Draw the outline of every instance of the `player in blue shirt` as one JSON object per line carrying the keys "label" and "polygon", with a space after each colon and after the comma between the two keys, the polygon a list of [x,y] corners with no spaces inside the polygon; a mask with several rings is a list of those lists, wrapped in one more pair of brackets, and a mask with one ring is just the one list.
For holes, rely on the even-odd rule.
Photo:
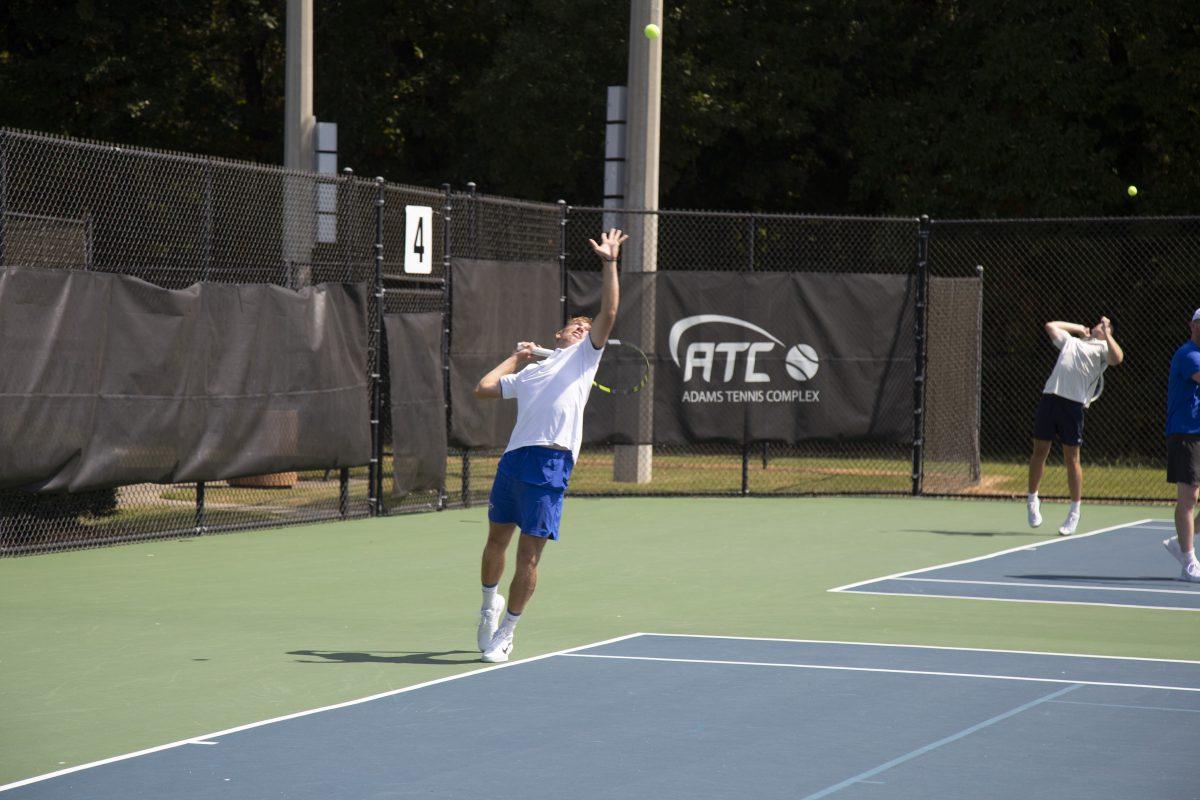
{"label": "player in blue shirt", "polygon": [[1168,444],[1167,481],[1177,485],[1177,501],[1175,512],[1176,539],[1165,539],[1163,545],[1182,565],[1181,580],[1200,582],[1200,566],[1194,550],[1198,493],[1200,489],[1200,308],[1192,316],[1190,324],[1190,339],[1177,350],[1171,361],[1167,395],[1167,417],[1165,430]]}

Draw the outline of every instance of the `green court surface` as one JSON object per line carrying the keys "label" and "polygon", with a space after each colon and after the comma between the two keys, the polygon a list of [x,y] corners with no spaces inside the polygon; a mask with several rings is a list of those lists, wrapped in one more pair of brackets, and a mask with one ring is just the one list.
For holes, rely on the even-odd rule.
{"label": "green court surface", "polygon": [[[485,509],[472,509],[159,542],[0,560],[0,784],[263,719],[411,685],[482,667],[474,650],[479,556],[485,530]],[[537,594],[517,631],[515,659],[641,631],[901,643],[1185,659],[1200,657],[1195,621],[1186,613],[1146,609],[827,593],[830,587],[1043,541],[1052,536],[1066,506],[1046,503],[1046,525],[1029,531],[1021,502],[896,499],[574,499],[567,500],[562,541],[547,547]],[[1145,518],[1170,519],[1171,507],[1085,505],[1080,532]],[[480,720],[502,730],[504,720]]]}

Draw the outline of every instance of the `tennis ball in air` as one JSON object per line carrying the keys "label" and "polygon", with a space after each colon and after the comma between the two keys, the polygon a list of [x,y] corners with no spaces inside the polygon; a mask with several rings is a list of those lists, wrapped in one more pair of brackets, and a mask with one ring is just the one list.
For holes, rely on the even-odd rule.
{"label": "tennis ball in air", "polygon": [[645,26],[644,30],[644,34],[647,39],[653,40],[658,39],[661,33],[659,27],[655,24],[652,23]]}
{"label": "tennis ball in air", "polygon": [[785,366],[789,375],[797,381],[805,381],[812,378],[818,370],[818,357],[815,351],[811,346],[804,344],[798,344],[789,350],[785,359]]}
{"label": "tennis ball in air", "polygon": [[1134,197],[1137,195],[1138,191],[1137,187],[1134,185],[1129,185],[1127,189],[1127,193],[1130,197]]}

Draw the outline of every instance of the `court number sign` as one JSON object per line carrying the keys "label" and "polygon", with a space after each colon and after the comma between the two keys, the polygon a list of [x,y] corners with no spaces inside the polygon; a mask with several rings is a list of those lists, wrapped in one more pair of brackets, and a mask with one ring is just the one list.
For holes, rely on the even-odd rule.
{"label": "court number sign", "polygon": [[406,205],[405,210],[406,228],[404,266],[404,273],[427,274],[432,272],[433,249],[432,244],[432,207]]}

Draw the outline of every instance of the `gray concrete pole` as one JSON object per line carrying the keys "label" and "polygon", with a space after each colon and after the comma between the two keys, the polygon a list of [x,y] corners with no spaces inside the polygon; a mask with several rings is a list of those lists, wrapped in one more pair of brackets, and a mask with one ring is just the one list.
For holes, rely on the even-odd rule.
{"label": "gray concrete pole", "polygon": [[308,172],[314,169],[314,143],[315,117],[313,113],[313,0],[287,0],[285,115],[285,167]]}
{"label": "gray concrete pole", "polygon": [[630,208],[657,210],[659,198],[659,164],[662,48],[663,39],[647,39],[643,32],[646,25],[652,23],[662,28],[663,16],[663,0],[631,0],[627,89],[626,205]]}
{"label": "gray concrete pole", "polygon": [[[313,0],[287,0],[285,116],[285,168],[308,173],[315,172],[315,117],[313,113]],[[315,178],[288,175],[283,182],[283,254],[288,283],[293,289],[311,284],[311,263],[316,231]]]}
{"label": "gray concrete pole", "polygon": [[[663,27],[663,0],[631,0],[627,92],[627,124],[625,204],[628,209],[658,210],[662,47],[663,38],[648,39],[643,32],[647,23]],[[658,232],[657,217],[654,213],[627,214],[626,222],[631,239],[622,252],[622,269],[626,272],[654,272],[657,268]],[[648,483],[652,476],[652,447],[647,444],[619,445],[614,448],[614,481]],[[654,347],[655,321],[654,308],[655,294],[648,285],[640,304],[622,306],[622,313],[632,317],[622,329],[637,331],[643,346]],[[653,373],[649,390],[639,393],[638,432],[642,442],[651,439],[653,418]]]}

